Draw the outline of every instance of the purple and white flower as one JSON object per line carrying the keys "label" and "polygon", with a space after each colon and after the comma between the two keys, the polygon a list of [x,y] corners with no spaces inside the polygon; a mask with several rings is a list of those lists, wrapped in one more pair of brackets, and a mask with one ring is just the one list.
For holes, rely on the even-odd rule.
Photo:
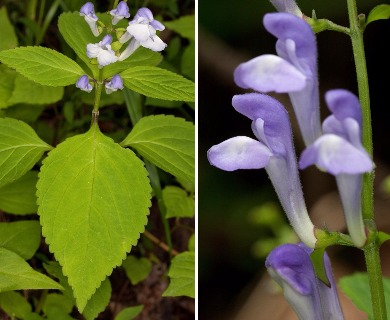
{"label": "purple and white flower", "polygon": [[304,200],[298,173],[296,157],[293,145],[291,128],[287,112],[283,106],[275,99],[267,95],[256,93],[247,94],[234,96],[232,102],[234,109],[252,120],[252,129],[258,140],[240,136],[232,138],[212,147],[208,152],[208,159],[211,164],[223,170],[232,171],[239,169],[254,169],[265,168],[268,174],[286,214],[293,228],[303,242],[310,247],[314,247],[317,240],[314,234],[315,229],[309,217]]}
{"label": "purple and white flower", "polygon": [[303,14],[297,4],[295,0],[270,0],[270,1],[275,8],[280,12],[284,12],[293,14],[301,18],[303,17]]}
{"label": "purple and white flower", "polygon": [[96,23],[98,19],[98,18],[95,14],[94,10],[94,6],[91,2],[87,2],[81,7],[80,11],[80,15],[83,16],[84,16],[85,21],[87,22],[90,27],[91,30],[94,35],[95,36],[99,36],[100,33],[99,32]]}
{"label": "purple and white flower", "polygon": [[115,62],[118,61],[118,57],[116,56],[114,51],[111,49],[112,37],[111,35],[106,35],[99,43],[95,44],[88,44],[87,47],[87,56],[90,58],[97,58],[98,64],[99,64],[99,68],[101,68],[107,65]]}
{"label": "purple and white flower", "polygon": [[372,171],[374,167],[372,160],[364,148],[361,141],[362,137],[362,117],[360,104],[358,98],[353,94],[346,90],[339,89],[328,91],[325,96],[325,99],[332,114],[324,120],[322,127],[324,134],[320,137],[302,153],[299,163],[301,170],[315,163],[321,169],[335,175],[346,219],[347,226],[352,239],[356,246],[362,247],[366,240],[366,236],[361,209],[361,195],[362,179],[363,173]]}
{"label": "purple and white flower", "polygon": [[[265,14],[263,23],[266,29],[278,39],[276,46],[277,55],[262,55],[238,66],[234,73],[234,78],[237,85],[246,89],[252,89],[262,92],[276,92],[289,94],[305,144],[310,146],[321,134],[317,66],[317,52],[315,36],[310,26],[302,19],[290,13],[281,13]],[[282,10],[293,5],[291,1],[275,1]]]}
{"label": "purple and white flower", "polygon": [[300,319],[321,320],[342,320],[344,319],[338,298],[336,287],[331,268],[330,260],[325,252],[324,263],[326,274],[331,286],[328,286],[316,277],[312,263],[310,259],[310,255],[313,250],[301,243],[299,244],[284,244],[274,249],[267,258],[265,263],[268,271],[271,276],[282,288],[285,297]]}
{"label": "purple and white flower", "polygon": [[110,13],[113,17],[112,24],[115,25],[121,20],[124,18],[129,18],[130,16],[129,9],[127,3],[124,1],[120,1],[116,9],[111,10]]}
{"label": "purple and white flower", "polygon": [[118,90],[122,90],[124,88],[123,83],[123,81],[119,74],[115,74],[110,81],[105,84],[105,89],[107,94],[109,94]]}
{"label": "purple and white flower", "polygon": [[119,59],[120,61],[124,60],[128,57],[140,46],[150,49],[157,52],[163,50],[167,45],[156,35],[156,31],[161,31],[165,29],[164,25],[158,21],[154,19],[152,12],[147,8],[140,8],[134,18],[129,24],[125,32],[119,40],[122,44],[132,39],[129,45],[122,53]]}
{"label": "purple and white flower", "polygon": [[87,75],[83,75],[78,79],[76,83],[76,87],[82,90],[82,91],[91,92],[93,88],[93,86],[89,83],[89,79]]}

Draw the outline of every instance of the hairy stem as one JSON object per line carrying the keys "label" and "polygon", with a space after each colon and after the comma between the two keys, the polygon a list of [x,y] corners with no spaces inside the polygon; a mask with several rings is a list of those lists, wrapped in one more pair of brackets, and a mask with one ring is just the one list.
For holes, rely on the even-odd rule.
{"label": "hairy stem", "polygon": [[[361,104],[363,117],[363,145],[371,157],[373,156],[373,149],[372,134],[369,89],[363,38],[363,30],[360,28],[355,0],[347,0],[348,4],[348,9],[350,24],[350,33],[352,44],[356,70],[358,86],[359,98]],[[370,220],[374,219],[373,200],[373,188],[374,172],[370,173],[366,173],[363,178],[362,199],[362,204],[363,218]]]}
{"label": "hairy stem", "polygon": [[[349,20],[350,22],[350,37],[351,37],[356,70],[360,103],[361,103],[363,118],[363,145],[372,158],[373,155],[373,149],[369,89],[368,79],[363,39],[363,30],[359,21],[356,3],[356,0],[347,0]],[[376,239],[376,230],[373,238],[369,236],[368,244],[365,246],[364,251],[370,288],[374,319],[379,320],[386,320],[387,316],[384,293],[379,251],[379,245]],[[374,226],[373,189],[374,172],[363,175],[362,204],[363,218]]]}

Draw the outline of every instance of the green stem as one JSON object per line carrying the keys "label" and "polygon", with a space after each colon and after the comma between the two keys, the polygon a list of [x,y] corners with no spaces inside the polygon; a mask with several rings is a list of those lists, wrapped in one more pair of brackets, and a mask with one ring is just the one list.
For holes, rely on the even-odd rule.
{"label": "green stem", "polygon": [[387,318],[386,304],[385,303],[384,292],[379,253],[379,247],[375,240],[368,245],[364,248],[364,252],[366,263],[369,281],[372,302],[373,312],[374,319],[379,320],[386,320]]}
{"label": "green stem", "polygon": [[[371,157],[373,156],[373,150],[370,103],[368,78],[366,64],[363,39],[363,31],[357,12],[356,0],[347,0],[349,20],[350,24],[350,34],[355,62],[360,103],[361,103],[363,119],[363,145]],[[387,316],[381,268],[378,241],[376,241],[377,235],[376,231],[373,233],[369,231],[368,244],[364,247],[364,251],[371,294],[374,320],[386,320]],[[365,174],[363,178],[362,197],[362,206],[363,218],[368,222],[366,226],[374,225],[373,190],[374,172]]]}
{"label": "green stem", "polygon": [[[348,6],[348,11],[350,23],[350,33],[352,44],[356,70],[360,103],[361,103],[363,119],[363,145],[371,157],[373,156],[373,149],[372,134],[369,89],[363,38],[363,32],[360,27],[355,0],[347,0]],[[373,220],[374,216],[373,203],[373,190],[374,172],[365,174],[363,178],[362,199],[362,210],[364,219]]]}
{"label": "green stem", "polygon": [[93,110],[92,114],[93,116],[92,120],[92,124],[97,123],[99,114],[99,110],[98,112],[100,102],[101,94],[103,86],[103,79],[102,81],[103,72],[101,68],[99,71],[99,78],[95,83],[95,98]]}
{"label": "green stem", "polygon": [[45,302],[48,294],[48,290],[46,289],[44,290],[43,290],[37,305],[36,306],[34,312],[35,310],[35,313],[39,314],[42,309],[43,305]]}

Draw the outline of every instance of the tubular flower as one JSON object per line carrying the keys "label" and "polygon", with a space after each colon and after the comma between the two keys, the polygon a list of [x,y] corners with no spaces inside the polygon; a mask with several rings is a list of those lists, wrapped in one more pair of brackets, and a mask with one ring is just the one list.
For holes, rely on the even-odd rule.
{"label": "tubular flower", "polygon": [[[263,20],[266,30],[278,38],[276,49],[278,56],[272,55],[262,55],[239,65],[234,73],[234,78],[237,85],[246,89],[252,89],[262,92],[276,92],[289,94],[305,144],[310,146],[321,134],[318,88],[316,39],[311,27],[302,19],[290,13],[267,13]],[[273,1],[274,5],[278,7],[288,7],[292,5],[290,1]]]}
{"label": "tubular flower", "polygon": [[76,87],[82,90],[87,92],[91,92],[93,88],[93,86],[89,83],[89,79],[87,75],[83,75],[78,79],[76,83]]}
{"label": "tubular flower", "polygon": [[284,12],[293,14],[301,18],[303,17],[303,14],[297,4],[295,0],[270,0],[270,1],[275,8],[280,12]]}
{"label": "tubular flower", "polygon": [[299,244],[284,244],[274,249],[267,258],[265,263],[268,271],[271,276],[283,289],[284,295],[287,300],[298,316],[299,320],[342,320],[344,319],[338,299],[336,287],[331,268],[330,260],[325,252],[324,263],[327,277],[330,283],[330,287],[317,278],[310,258],[310,254],[313,250],[301,243]]}
{"label": "tubular flower", "polygon": [[125,18],[129,18],[130,16],[129,9],[126,2],[124,1],[120,1],[116,9],[111,10],[110,13],[113,17],[112,24],[115,25],[122,19]]}
{"label": "tubular flower", "polygon": [[97,58],[98,64],[99,64],[99,68],[101,68],[109,64],[116,62],[118,58],[115,54],[115,52],[111,49],[112,37],[113,36],[107,35],[98,43],[96,44],[88,44],[87,47],[87,56],[90,58]]}
{"label": "tubular flower", "polygon": [[302,241],[311,247],[315,246],[316,240],[314,233],[314,227],[308,215],[298,174],[295,152],[293,146],[291,129],[287,112],[283,106],[276,100],[269,96],[257,93],[250,93],[234,96],[232,102],[234,109],[252,120],[252,129],[258,140],[240,136],[232,138],[212,147],[208,152],[208,159],[211,164],[226,171],[233,171],[239,169],[254,169],[265,168],[275,189],[281,203],[292,226]]}
{"label": "tubular flower", "polygon": [[122,90],[124,87],[122,78],[117,74],[112,77],[112,78],[109,82],[105,84],[105,89],[107,94],[109,94],[118,90]]}
{"label": "tubular flower", "polygon": [[361,195],[362,179],[363,173],[372,171],[374,166],[372,161],[362,145],[361,138],[362,140],[362,117],[361,110],[358,98],[349,91],[339,89],[328,91],[324,97],[332,114],[324,120],[322,127],[324,134],[318,139],[302,153],[299,163],[301,170],[313,164],[335,176],[344,210],[347,226],[353,242],[359,247],[363,246],[366,240],[366,236],[364,226],[361,209]]}
{"label": "tubular flower", "polygon": [[91,2],[87,2],[81,7],[80,11],[80,15],[83,16],[84,16],[85,21],[87,22],[90,27],[91,30],[94,35],[95,36],[99,36],[99,34],[100,34],[96,25],[98,18],[95,14],[94,10],[94,6]]}
{"label": "tubular flower", "polygon": [[[128,45],[133,49],[127,51],[127,49],[121,54],[120,59],[121,61],[125,59],[133,52],[134,52],[133,48],[140,45],[146,48],[150,49],[154,51],[162,51],[167,46],[156,34],[156,30],[161,31],[165,29],[164,25],[158,21],[154,19],[152,12],[147,8],[140,8],[134,18],[129,24],[125,32],[119,40],[121,43],[125,43],[132,38],[136,39]],[[133,43],[136,41],[138,44]]]}

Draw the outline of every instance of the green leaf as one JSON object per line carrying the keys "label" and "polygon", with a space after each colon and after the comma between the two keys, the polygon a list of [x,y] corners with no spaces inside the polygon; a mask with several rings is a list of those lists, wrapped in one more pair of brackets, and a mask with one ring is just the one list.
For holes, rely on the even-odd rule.
{"label": "green leaf", "polygon": [[36,313],[31,313],[27,315],[24,319],[25,320],[43,320],[45,319],[38,314]]}
{"label": "green leaf", "polygon": [[32,307],[20,293],[12,291],[4,292],[0,293],[0,305],[1,309],[5,311],[11,318],[16,318],[23,319],[27,317],[32,311]]}
{"label": "green leaf", "polygon": [[113,268],[121,264],[130,248],[137,243],[140,233],[144,231],[150,204],[151,189],[144,164],[130,150],[124,149],[100,132],[99,127],[95,123],[87,133],[70,138],[56,147],[43,162],[37,186],[38,208],[44,235],[51,251],[62,266],[63,273],[68,279],[76,299],[78,310],[82,312],[87,302]]}
{"label": "green leaf", "polygon": [[0,109],[8,106],[7,102],[10,98],[12,95],[15,80],[16,76],[16,72],[15,72],[6,66],[4,65],[0,65],[0,79],[1,77],[0,86]]}
{"label": "green leaf", "polygon": [[102,34],[100,37],[95,37],[92,33],[84,18],[77,12],[69,13],[71,12],[67,12],[61,14],[58,20],[58,24],[59,30],[61,34],[70,47],[75,51],[78,56],[92,71],[94,76],[97,77],[98,73],[98,66],[90,64],[90,58],[87,57],[86,52],[86,48],[87,44],[92,43],[97,43],[102,40],[103,36]]}
{"label": "green leaf", "polygon": [[27,123],[33,123],[36,121],[43,111],[45,107],[44,105],[38,105],[18,104],[6,108],[5,110],[4,108],[4,117],[12,118],[20,120]]}
{"label": "green leaf", "polygon": [[195,16],[193,15],[189,15],[187,16],[183,16],[178,19],[171,21],[164,21],[164,25],[169,29],[173,30],[179,34],[183,37],[195,41]]}
{"label": "green leaf", "polygon": [[42,141],[31,127],[25,123],[11,118],[0,118],[0,187],[1,187],[20,178],[33,167],[36,162],[41,158],[44,152],[51,149],[51,146]]}
{"label": "green leaf", "polygon": [[[99,71],[98,66],[91,64],[89,59],[86,54],[86,46],[90,43],[97,43],[102,40],[104,33],[97,38],[93,35],[84,18],[77,12],[71,13],[67,12],[60,15],[58,23],[59,29],[65,40],[83,62],[89,67],[94,78],[97,79]],[[111,64],[103,68],[103,79],[106,79],[128,68],[136,66],[147,65],[153,66],[158,64],[162,59],[161,54],[157,53],[145,48],[138,48],[129,58],[124,61]],[[104,22],[111,17],[106,14],[97,14],[100,21]]]}
{"label": "green leaf", "polygon": [[183,102],[179,101],[172,101],[159,99],[148,97],[146,97],[145,102],[145,106],[161,107],[166,108],[178,108],[182,106]]}
{"label": "green leaf", "polygon": [[193,123],[185,121],[184,119],[171,116],[159,115],[153,116],[143,117],[134,127],[130,133],[121,144],[123,146],[129,146],[137,150],[141,155],[160,168],[178,177],[191,182],[195,182],[195,129]]}
{"label": "green leaf", "polygon": [[178,187],[174,186],[168,186],[163,189],[162,193],[164,202],[167,210],[165,218],[180,217],[193,217],[195,213],[195,202],[193,197],[188,195],[186,191]]}
{"label": "green leaf", "polygon": [[14,84],[14,89],[10,98],[7,102],[8,105],[12,105],[20,103],[39,104],[47,104],[54,103],[62,99],[64,91],[64,87],[55,87],[45,86],[34,82],[19,74],[17,74]]}
{"label": "green leaf", "polygon": [[[111,286],[110,282],[108,278],[106,278],[90,299],[84,309],[83,312],[84,317],[88,320],[91,319],[95,319],[99,313],[103,311],[109,303],[111,295]],[[54,277],[57,278],[64,289],[63,294],[70,299],[75,303],[72,290],[68,283],[68,279],[63,275],[61,267],[57,262],[52,261],[44,265],[44,267],[47,272]]]}
{"label": "green leaf", "polygon": [[378,5],[372,9],[367,18],[366,25],[374,21],[384,19],[389,19],[390,17],[390,5],[388,4],[380,4],[382,5]]}
{"label": "green leaf", "polygon": [[16,222],[5,223],[7,222],[0,223],[0,246],[16,253],[26,260],[32,258],[38,248],[40,244],[41,229],[40,225],[38,221],[20,221]]}
{"label": "green leaf", "polygon": [[121,76],[126,87],[137,92],[150,97],[166,100],[191,101],[195,101],[195,87],[193,82],[177,74],[161,68],[148,66],[140,66],[136,67],[130,68],[120,73]]}
{"label": "green leaf", "polygon": [[169,270],[168,274],[171,279],[170,283],[167,289],[164,291],[163,296],[187,296],[195,299],[195,256],[194,252],[186,251],[175,256],[172,260],[171,266]]}
{"label": "green leaf", "polygon": [[188,250],[194,252],[195,252],[195,245],[196,247],[195,238],[195,234],[192,234],[192,235],[189,240],[188,243]]}
{"label": "green leaf", "polygon": [[60,284],[63,288],[62,293],[67,297],[73,300],[74,300],[73,291],[72,293],[72,288],[69,286],[67,278],[63,275],[61,266],[57,262],[53,261],[49,261],[49,262],[43,264],[44,267],[48,274],[57,279],[58,279]]}
{"label": "green leaf", "polygon": [[81,67],[75,62],[61,53],[45,47],[29,47],[20,47],[0,52],[0,61],[12,68],[27,78],[42,85],[57,86],[63,86],[75,84],[78,78],[85,73]]}
{"label": "green leaf", "polygon": [[60,285],[46,276],[32,269],[25,260],[15,253],[4,248],[0,248],[0,292],[25,289],[63,289]]}
{"label": "green leaf", "polygon": [[85,308],[82,313],[86,320],[91,320],[96,319],[99,314],[105,310],[108,305],[110,301],[112,288],[110,282],[107,277],[102,283],[88,302]]}
{"label": "green leaf", "polygon": [[144,280],[147,278],[152,269],[152,264],[150,260],[144,257],[138,258],[134,256],[130,255],[123,262],[122,266],[125,270],[127,276],[130,280],[133,285],[135,285]]}
{"label": "green leaf", "polygon": [[0,10],[0,22],[1,28],[0,47],[0,51],[14,48],[18,46],[18,40],[13,27],[8,17],[6,7],[2,7]]}
{"label": "green leaf", "polygon": [[[355,305],[358,308],[367,314],[369,319],[373,320],[374,318],[372,310],[371,297],[369,285],[368,277],[367,273],[355,273],[352,275],[346,276],[341,278],[338,284],[343,292],[348,296]],[[390,318],[390,278],[383,277],[384,293],[386,300],[387,318]]]}
{"label": "green leaf", "polygon": [[62,294],[55,293],[51,293],[47,295],[42,307],[43,312],[46,314],[50,313],[49,309],[61,309],[64,313],[68,314],[72,311],[74,303],[73,303],[72,299],[71,299],[67,297]]}
{"label": "green leaf", "polygon": [[189,45],[185,49],[182,56],[181,65],[181,73],[187,77],[193,80],[195,80],[195,43],[191,41]]}
{"label": "green leaf", "polygon": [[26,173],[23,177],[19,178],[19,179],[0,188],[0,209],[8,213],[17,214],[31,214],[37,212],[36,197],[36,184],[38,180],[38,172],[34,171],[31,171]]}
{"label": "green leaf", "polygon": [[39,314],[32,312],[33,313],[29,313],[24,319],[25,320],[44,320]]}
{"label": "green leaf", "polygon": [[115,320],[130,320],[134,319],[141,313],[143,309],[143,305],[137,305],[139,306],[128,307],[123,309],[119,312],[115,318]]}
{"label": "green leaf", "polygon": [[0,84],[0,108],[8,107],[19,103],[40,104],[47,104],[59,101],[63,97],[63,87],[56,87],[44,86],[29,80],[20,74],[4,65],[0,65],[0,76],[2,79],[2,84]]}

